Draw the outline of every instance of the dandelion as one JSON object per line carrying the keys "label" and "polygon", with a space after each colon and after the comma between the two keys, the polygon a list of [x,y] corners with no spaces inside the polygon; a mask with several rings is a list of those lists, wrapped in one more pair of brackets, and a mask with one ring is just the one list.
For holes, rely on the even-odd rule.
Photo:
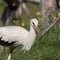
{"label": "dandelion", "polygon": [[16,24],[17,23],[20,21],[16,20]]}
{"label": "dandelion", "polygon": [[36,14],[37,16],[41,15],[41,12],[39,10]]}
{"label": "dandelion", "polygon": [[24,22],[22,22],[21,25],[23,28],[25,26]]}
{"label": "dandelion", "polygon": [[14,23],[17,21],[13,20],[13,24]]}
{"label": "dandelion", "polygon": [[53,19],[56,20],[56,16],[54,16]]}
{"label": "dandelion", "polygon": [[20,21],[17,20],[13,20],[13,23],[16,24]]}
{"label": "dandelion", "polygon": [[48,13],[51,13],[51,10],[49,8]]}
{"label": "dandelion", "polygon": [[60,16],[60,12],[58,12],[57,15]]}

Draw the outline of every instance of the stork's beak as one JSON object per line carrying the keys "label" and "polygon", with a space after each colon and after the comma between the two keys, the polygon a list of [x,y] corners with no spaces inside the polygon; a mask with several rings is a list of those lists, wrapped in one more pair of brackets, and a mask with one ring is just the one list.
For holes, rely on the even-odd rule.
{"label": "stork's beak", "polygon": [[39,31],[40,32],[38,27],[36,26],[34,26],[34,29],[36,33],[36,35],[39,35]]}

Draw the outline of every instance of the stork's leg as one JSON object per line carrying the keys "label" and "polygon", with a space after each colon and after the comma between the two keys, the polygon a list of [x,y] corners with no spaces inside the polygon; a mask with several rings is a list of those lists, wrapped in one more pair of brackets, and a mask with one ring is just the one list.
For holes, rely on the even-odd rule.
{"label": "stork's leg", "polygon": [[23,4],[22,2],[22,7],[25,12],[29,15],[30,14],[29,10],[24,2]]}
{"label": "stork's leg", "polygon": [[11,59],[11,55],[10,53],[7,60],[10,60]]}
{"label": "stork's leg", "polygon": [[17,46],[10,46],[9,51],[10,49],[9,54],[9,55],[7,59],[7,60],[11,60],[12,55],[13,51]]}
{"label": "stork's leg", "polygon": [[4,25],[6,20],[10,15],[10,9],[7,5],[7,8],[6,6],[2,15],[1,20],[3,23]]}
{"label": "stork's leg", "polygon": [[10,60],[12,55],[13,50],[10,50],[9,55],[7,60]]}
{"label": "stork's leg", "polygon": [[5,25],[10,25],[15,17],[15,11],[10,11],[10,15],[7,19],[5,23]]}

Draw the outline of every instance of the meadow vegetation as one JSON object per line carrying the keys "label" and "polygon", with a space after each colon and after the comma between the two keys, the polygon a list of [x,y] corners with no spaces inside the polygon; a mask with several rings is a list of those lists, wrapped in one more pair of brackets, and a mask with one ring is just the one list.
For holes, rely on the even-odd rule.
{"label": "meadow vegetation", "polygon": [[[13,55],[11,60],[60,60],[60,38],[59,40],[60,33],[59,24],[57,23],[55,27],[56,28],[52,28],[40,39],[36,39],[36,40],[30,51],[23,53],[25,52],[21,51],[21,48],[19,47],[14,50]],[[25,24],[24,29],[25,27],[28,31],[29,29],[29,20],[34,17],[35,18],[37,18],[39,22],[40,33],[43,32],[43,27],[42,29],[43,25],[43,24],[40,17],[41,16],[37,16],[36,13],[37,12],[41,9],[40,8],[38,5],[32,4],[27,4],[29,9],[31,13],[28,17],[25,12],[25,14],[23,14],[22,19],[23,20]],[[5,59],[8,55],[8,51],[9,53],[8,48],[4,47],[4,49],[2,55],[0,56],[0,60],[5,60]],[[5,4],[0,4],[0,16],[2,14],[4,7]]]}

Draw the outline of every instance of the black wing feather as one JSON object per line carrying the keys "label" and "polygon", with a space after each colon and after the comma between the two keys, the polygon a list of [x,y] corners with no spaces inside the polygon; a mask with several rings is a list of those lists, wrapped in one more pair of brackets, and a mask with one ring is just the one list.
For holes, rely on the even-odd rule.
{"label": "black wing feather", "polygon": [[16,41],[9,43],[7,40],[7,42],[3,40],[2,39],[1,41],[2,37],[0,37],[0,45],[5,46],[9,46],[14,44],[15,42]]}

